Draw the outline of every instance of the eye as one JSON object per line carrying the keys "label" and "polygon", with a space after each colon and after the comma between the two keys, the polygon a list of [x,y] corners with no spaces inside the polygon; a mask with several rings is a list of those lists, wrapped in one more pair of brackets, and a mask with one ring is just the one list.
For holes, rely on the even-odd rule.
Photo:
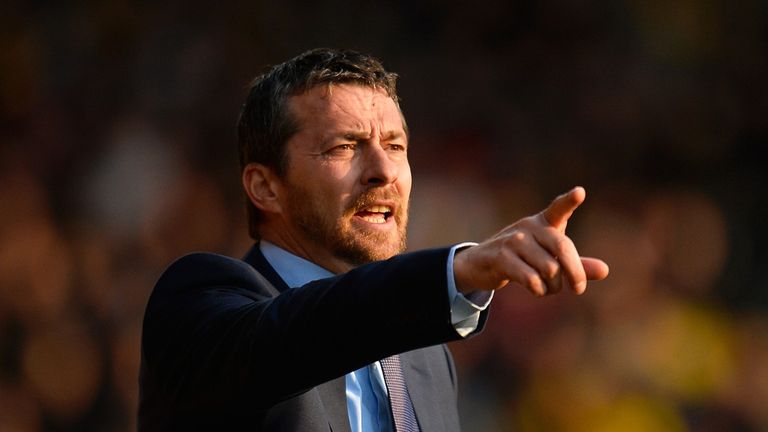
{"label": "eye", "polygon": [[358,145],[350,143],[345,143],[347,144],[341,144],[334,147],[329,151],[335,152],[339,152],[354,151]]}
{"label": "eye", "polygon": [[339,157],[351,154],[356,150],[357,144],[351,143],[345,143],[343,144],[339,144],[334,146],[327,150],[323,154],[327,157]]}
{"label": "eye", "polygon": [[400,152],[402,152],[406,151],[406,146],[402,144],[392,143],[391,142],[388,146],[389,150]]}

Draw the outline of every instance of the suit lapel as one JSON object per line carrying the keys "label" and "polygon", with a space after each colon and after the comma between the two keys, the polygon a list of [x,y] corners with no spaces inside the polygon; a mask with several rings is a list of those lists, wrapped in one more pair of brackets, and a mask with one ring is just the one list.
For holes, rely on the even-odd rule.
{"label": "suit lapel", "polygon": [[426,358],[424,350],[416,350],[400,354],[404,376],[411,399],[420,427],[422,431],[442,430],[444,429],[439,408],[434,406],[434,395],[430,394],[435,390],[432,387],[432,373],[429,367],[429,363]]}
{"label": "suit lapel", "polygon": [[[329,424],[333,432],[351,432],[348,418],[346,396],[346,382],[344,376],[338,378],[324,383],[315,387],[323,404]],[[278,290],[272,293],[276,296],[290,288],[269,263],[260,250],[258,243],[256,243],[245,256],[243,260],[248,263],[253,267]]]}
{"label": "suit lapel", "polygon": [[331,429],[335,432],[351,432],[348,416],[346,396],[346,384],[345,377],[343,376],[322,384],[316,387],[324,406]]}

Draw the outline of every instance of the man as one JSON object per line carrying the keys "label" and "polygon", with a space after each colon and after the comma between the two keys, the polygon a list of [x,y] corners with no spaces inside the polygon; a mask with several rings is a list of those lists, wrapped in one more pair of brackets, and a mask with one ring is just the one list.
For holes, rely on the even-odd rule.
{"label": "man", "polygon": [[582,294],[587,280],[605,278],[609,268],[599,259],[581,258],[564,232],[568,218],[585,197],[581,187],[557,198],[544,212],[513,224],[485,242],[404,254],[411,176],[408,160],[408,133],[395,90],[395,75],[384,70],[378,60],[350,51],[316,49],[303,54],[271,69],[254,81],[240,117],[239,138],[243,185],[248,199],[250,233],[257,243],[242,261],[211,254],[191,254],[172,264],[159,280],[147,306],[142,343],[140,430],[400,431],[452,431],[460,429],[456,409],[456,379],[450,355],[443,343],[472,335],[483,326],[493,291],[509,285],[522,286],[537,295],[558,293],[565,285]]}

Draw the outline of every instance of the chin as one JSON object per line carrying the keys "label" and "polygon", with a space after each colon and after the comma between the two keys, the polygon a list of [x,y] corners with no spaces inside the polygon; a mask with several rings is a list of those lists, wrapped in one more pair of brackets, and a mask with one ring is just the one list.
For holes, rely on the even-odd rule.
{"label": "chin", "polygon": [[347,261],[357,266],[375,261],[386,260],[404,251],[405,249],[405,238],[389,239],[385,240],[381,239],[369,239],[363,241],[351,242],[346,245],[341,250],[337,250],[337,255],[341,256]]}

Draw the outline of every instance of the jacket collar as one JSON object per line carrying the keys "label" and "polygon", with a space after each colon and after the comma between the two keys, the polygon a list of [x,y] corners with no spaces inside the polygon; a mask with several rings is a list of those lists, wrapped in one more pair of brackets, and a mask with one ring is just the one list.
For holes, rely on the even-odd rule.
{"label": "jacket collar", "polygon": [[281,293],[290,288],[288,286],[269,263],[260,250],[258,241],[251,248],[245,256],[243,260],[249,264],[261,274],[281,292]]}

